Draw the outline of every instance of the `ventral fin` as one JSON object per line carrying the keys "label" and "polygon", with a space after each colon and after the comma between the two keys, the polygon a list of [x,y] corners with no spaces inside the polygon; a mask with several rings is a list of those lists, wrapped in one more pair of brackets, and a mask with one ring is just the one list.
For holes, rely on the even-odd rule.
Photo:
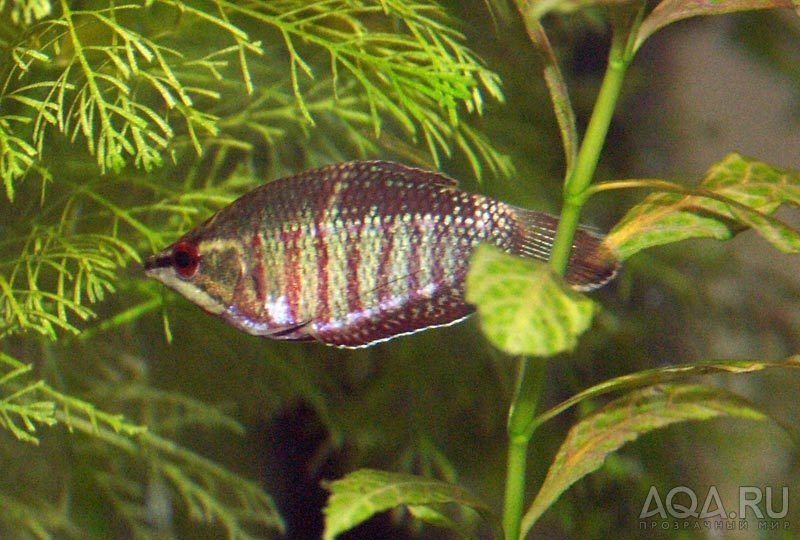
{"label": "ventral fin", "polygon": [[310,341],[315,339],[315,337],[305,331],[310,327],[311,319],[297,324],[274,328],[264,335],[274,339],[293,341]]}
{"label": "ventral fin", "polygon": [[304,341],[313,340],[314,336],[309,333],[311,320],[306,320],[292,324],[276,325],[260,320],[240,311],[235,306],[231,306],[226,310],[219,314],[221,318],[233,326],[251,335],[283,340],[298,341]]}

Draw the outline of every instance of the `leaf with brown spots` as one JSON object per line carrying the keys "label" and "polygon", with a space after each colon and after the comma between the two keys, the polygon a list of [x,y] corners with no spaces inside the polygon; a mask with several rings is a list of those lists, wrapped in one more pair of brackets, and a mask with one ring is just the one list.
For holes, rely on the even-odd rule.
{"label": "leaf with brown spots", "polygon": [[704,420],[727,416],[756,420],[762,420],[768,417],[742,398],[724,390],[707,386],[685,384],[681,385],[656,385],[637,390],[611,402],[582,420],[572,428],[561,446],[535,499],[523,518],[521,538],[525,536],[545,510],[551,506],[566,489],[585,476],[600,468],[608,456],[626,444],[649,432],[675,423],[693,420]]}
{"label": "leaf with brown spots", "polygon": [[[783,253],[800,253],[800,233],[772,215],[782,204],[800,205],[800,171],[778,169],[764,163],[735,154],[731,154],[709,169],[697,190],[685,189],[678,187],[672,192],[653,193],[629,211],[608,235],[607,241],[616,251],[622,261],[641,250],[651,247],[697,237],[708,237],[726,241],[745,228],[752,228]],[[648,186],[648,181],[642,181],[640,186]]]}

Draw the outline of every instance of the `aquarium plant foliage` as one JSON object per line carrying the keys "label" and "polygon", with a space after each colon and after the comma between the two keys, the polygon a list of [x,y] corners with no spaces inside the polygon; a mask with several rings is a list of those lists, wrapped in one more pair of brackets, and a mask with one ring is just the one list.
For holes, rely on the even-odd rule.
{"label": "aquarium plant foliage", "polygon": [[[209,403],[207,388],[188,393],[185,385],[163,383],[156,375],[166,365],[191,366],[190,347],[172,349],[181,362],[171,365],[151,342],[173,338],[169,323],[173,299],[157,283],[144,282],[140,262],[246,190],[301,166],[380,155],[435,167],[444,156],[461,155],[479,177],[483,171],[506,174],[511,166],[464,118],[482,113],[486,101],[503,100],[498,79],[466,46],[455,24],[435,2],[387,0],[174,1],[170,0],[119,1],[13,0],[0,2],[0,185],[0,446],[5,470],[0,485],[0,531],[23,531],[35,537],[82,537],[85,533],[150,535],[154,532],[213,527],[235,537],[261,537],[284,527],[272,501],[249,468],[202,453],[201,437],[242,439],[244,429],[231,404],[245,399],[231,390],[228,403]],[[237,359],[234,354],[217,359],[217,380]]]}
{"label": "aquarium plant foliage", "polygon": [[[617,455],[623,447],[650,443],[681,424],[727,418],[781,425],[795,442],[789,394],[774,391],[798,370],[796,284],[759,285],[752,305],[739,301],[743,277],[716,246],[746,232],[781,257],[800,253],[800,231],[781,212],[800,205],[800,174],[730,150],[693,179],[640,178],[614,169],[605,151],[611,144],[634,58],[650,37],[679,21],[699,16],[796,7],[789,0],[533,1],[450,2],[447,8],[432,0],[142,0],[0,0],[0,379],[0,537],[116,538],[277,537],[310,520],[315,536],[332,539],[371,520],[413,535],[444,527],[460,537],[524,538],[545,528],[566,536],[620,536],[625,521],[633,538],[646,486],[716,464],[732,479],[745,468],[715,445],[704,461],[693,445],[651,444],[641,456]],[[548,262],[523,260],[484,245],[476,247],[467,269],[465,299],[478,313],[471,321],[354,351],[274,342],[238,333],[146,277],[141,264],[236,198],[264,182],[337,161],[393,160],[458,177],[464,187],[534,211],[554,209],[533,190],[560,189],[561,209]],[[590,296],[570,288],[564,280],[585,205],[601,210],[608,233],[603,242],[624,266],[615,285]],[[577,64],[569,67],[569,45],[596,27],[606,54],[603,78],[582,86]],[[786,421],[717,381],[768,371],[779,373],[760,395],[774,397]],[[726,300],[686,269],[705,266],[738,279],[727,287],[730,317],[715,313]],[[727,323],[749,357],[720,358],[710,340]],[[733,440],[729,429],[726,447],[757,456],[778,447],[775,436]],[[517,199],[499,194],[502,182],[468,185],[484,176],[505,176]],[[466,43],[461,26],[503,76],[505,85]],[[295,501],[305,514],[285,510],[294,489],[318,499]],[[672,251],[670,244],[702,242],[703,249]],[[797,471],[788,467],[775,473],[782,483]],[[595,104],[579,105],[587,90]],[[480,23],[466,26],[454,14]]]}

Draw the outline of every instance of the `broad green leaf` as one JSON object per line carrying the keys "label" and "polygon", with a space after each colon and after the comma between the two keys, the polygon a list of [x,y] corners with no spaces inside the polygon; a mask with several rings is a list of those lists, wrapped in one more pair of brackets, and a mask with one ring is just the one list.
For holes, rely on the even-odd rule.
{"label": "broad green leaf", "polygon": [[608,235],[608,242],[618,253],[620,260],[624,260],[643,249],[695,237],[707,237],[723,240],[729,239],[744,228],[751,227],[777,248],[786,253],[800,252],[800,234],[779,220],[770,216],[783,204],[800,205],[800,172],[775,168],[761,162],[745,158],[737,154],[731,154],[710,168],[696,191],[655,193],[648,196],[643,202],[632,208]]}
{"label": "broad green leaf", "polygon": [[693,420],[705,420],[725,416],[757,420],[764,420],[766,416],[754,408],[744,399],[722,389],[698,385],[656,385],[634,391],[610,403],[582,420],[571,429],[559,450],[535,499],[523,518],[521,538],[525,536],[546,509],[550,507],[566,489],[585,476],[600,468],[608,456],[626,444],[649,432],[675,423]]}
{"label": "broad green leaf", "polygon": [[550,356],[573,349],[579,336],[590,326],[594,312],[594,303],[587,297],[573,290],[545,264],[509,255],[490,245],[480,245],[473,254],[466,282],[466,301],[476,306],[483,331],[493,344],[508,353],[532,356]]}
{"label": "broad green leaf", "polygon": [[645,19],[640,27],[636,37],[635,50],[639,48],[646,39],[665,26],[677,21],[691,17],[707,15],[718,15],[742,11],[776,8],[796,8],[797,4],[791,0],[662,0]]}
{"label": "broad green leaf", "polygon": [[[492,515],[487,506],[461,487],[441,481],[417,476],[369,469],[362,469],[349,474],[343,478],[332,482],[327,486],[331,494],[325,509],[325,524],[324,539],[331,540],[368,519],[373,515],[401,506],[410,506],[419,514],[421,506],[446,504],[451,503],[471,508],[487,520],[493,527],[497,528],[497,519]],[[444,525],[447,521],[437,520],[438,525]],[[432,518],[433,514],[424,512],[424,516]]]}

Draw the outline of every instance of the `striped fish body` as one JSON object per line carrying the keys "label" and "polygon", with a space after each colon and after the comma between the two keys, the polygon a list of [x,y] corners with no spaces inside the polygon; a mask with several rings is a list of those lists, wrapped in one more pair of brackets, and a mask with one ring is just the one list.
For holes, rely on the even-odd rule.
{"label": "striped fish body", "polygon": [[[249,333],[287,340],[315,340],[335,346],[359,347],[433,326],[452,324],[470,314],[474,309],[464,301],[464,283],[470,256],[479,242],[488,242],[508,252],[546,261],[557,225],[557,218],[456,189],[456,181],[439,174],[388,162],[352,162],[325,167],[271,182],[241,197],[145,263],[146,272],[234,326]],[[567,278],[577,289],[592,289],[610,280],[616,271],[616,261],[598,235],[581,228],[576,237]]]}

